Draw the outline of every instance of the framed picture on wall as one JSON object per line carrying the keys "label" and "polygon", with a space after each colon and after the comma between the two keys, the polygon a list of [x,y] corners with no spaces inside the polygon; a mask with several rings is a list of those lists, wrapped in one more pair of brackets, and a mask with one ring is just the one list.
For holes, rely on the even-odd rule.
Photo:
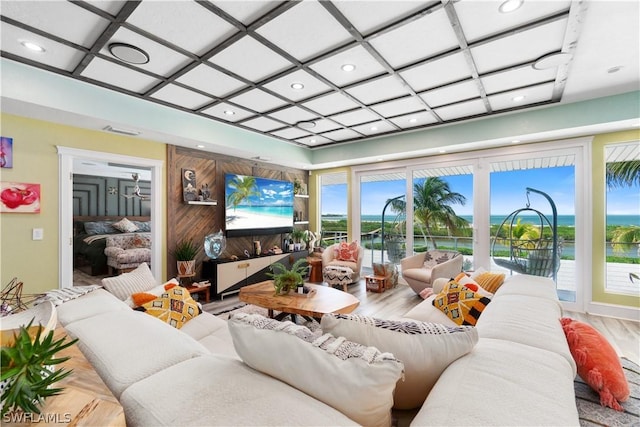
{"label": "framed picture on wall", "polygon": [[0,137],[0,168],[13,168],[13,139],[8,137]]}
{"label": "framed picture on wall", "polygon": [[190,201],[194,201],[198,199],[198,190],[196,186],[196,175],[194,170],[190,169],[182,168],[182,179],[183,199],[185,202]]}
{"label": "framed picture on wall", "polygon": [[40,203],[41,193],[40,184],[8,182],[0,182],[0,213],[40,213]]}

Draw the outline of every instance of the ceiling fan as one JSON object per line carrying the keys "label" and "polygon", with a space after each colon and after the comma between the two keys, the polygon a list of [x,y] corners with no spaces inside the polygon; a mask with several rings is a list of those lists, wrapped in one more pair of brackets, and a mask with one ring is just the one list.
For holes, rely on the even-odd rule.
{"label": "ceiling fan", "polygon": [[141,190],[138,184],[139,178],[139,174],[137,173],[132,173],[132,177],[135,183],[134,189],[132,194],[128,195],[129,194],[122,194],[123,197],[128,198],[132,198],[137,197],[141,199],[142,200],[150,200],[151,196],[150,194],[141,194]]}

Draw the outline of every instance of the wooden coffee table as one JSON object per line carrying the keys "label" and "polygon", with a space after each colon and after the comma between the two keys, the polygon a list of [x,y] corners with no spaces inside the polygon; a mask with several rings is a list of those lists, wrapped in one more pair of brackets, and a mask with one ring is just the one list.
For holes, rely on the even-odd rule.
{"label": "wooden coffee table", "polygon": [[273,281],[269,280],[240,288],[239,299],[244,302],[262,307],[267,309],[269,317],[273,318],[274,310],[282,312],[276,318],[280,319],[288,314],[297,315],[319,319],[325,314],[332,313],[351,313],[359,304],[359,300],[349,293],[321,285],[305,284],[315,290],[315,294],[309,296],[297,294],[275,295]]}

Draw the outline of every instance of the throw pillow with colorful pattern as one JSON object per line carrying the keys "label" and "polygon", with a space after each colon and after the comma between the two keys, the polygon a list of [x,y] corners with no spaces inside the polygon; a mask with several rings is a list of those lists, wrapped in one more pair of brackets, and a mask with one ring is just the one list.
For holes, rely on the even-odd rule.
{"label": "throw pillow with colorful pattern", "polygon": [[437,308],[440,310],[458,325],[468,325],[475,326],[476,323],[482,312],[491,300],[452,280],[451,280],[435,298],[432,303]]}
{"label": "throw pillow with colorful pattern", "polygon": [[145,312],[165,322],[178,329],[179,329],[187,322],[202,312],[194,299],[190,295],[189,291],[181,287],[177,286],[165,292],[157,298],[135,309]]}
{"label": "throw pillow with colorful pattern", "polygon": [[357,262],[359,249],[359,246],[357,240],[349,244],[345,242],[341,242],[336,248],[336,254],[335,258],[339,260],[344,261]]}

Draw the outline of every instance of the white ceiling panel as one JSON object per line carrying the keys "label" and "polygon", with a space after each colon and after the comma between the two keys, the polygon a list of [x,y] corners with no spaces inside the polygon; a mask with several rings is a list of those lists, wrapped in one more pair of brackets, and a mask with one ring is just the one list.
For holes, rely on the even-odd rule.
{"label": "white ceiling panel", "polygon": [[[34,61],[71,72],[73,71],[83,58],[85,54],[78,50],[20,28],[7,24],[3,24],[1,31],[0,44],[2,51],[11,53],[29,60]],[[30,42],[35,43],[44,48],[45,52],[37,52],[28,49],[21,44],[23,42]]]}
{"label": "white ceiling panel", "polygon": [[249,111],[236,106],[228,104],[223,102],[215,105],[206,109],[202,111],[202,113],[230,122],[236,122],[255,115],[255,114]]}
{"label": "white ceiling panel", "polygon": [[292,127],[273,132],[271,132],[272,135],[277,137],[286,139],[290,140],[294,140],[300,138],[310,135],[309,132],[302,130],[298,128]]}
{"label": "white ceiling panel", "polygon": [[[523,105],[532,104],[541,102],[550,101],[553,93],[553,83],[549,83],[532,87],[525,88],[498,94],[489,96],[488,97],[491,107],[495,111],[519,107]],[[519,96],[524,96],[524,99],[520,100],[514,100],[514,98]]]}
{"label": "white ceiling panel", "polygon": [[397,77],[392,75],[379,79],[348,89],[347,92],[365,104],[369,104],[394,98],[402,97],[408,94],[407,90],[405,87]]}
{"label": "white ceiling panel", "polygon": [[425,109],[425,106],[418,98],[411,96],[405,98],[374,105],[371,108],[383,116],[390,117],[399,115],[410,112],[413,112]]}
{"label": "white ceiling panel", "polygon": [[[280,48],[299,60],[303,61],[316,56],[321,53],[339,46],[351,40],[350,34],[344,27],[334,20],[328,11],[315,0],[304,0],[266,24],[257,29],[257,33],[261,35]],[[322,37],[317,36],[322,33]]]}
{"label": "white ceiling panel", "polygon": [[396,125],[401,128],[406,129],[437,123],[437,119],[430,112],[424,111],[423,112],[415,113],[397,117],[390,119]]}
{"label": "white ceiling panel", "polygon": [[346,96],[340,93],[334,93],[332,94],[320,97],[302,104],[306,107],[317,112],[322,115],[329,115],[334,113],[356,108],[359,106],[358,104]]}
{"label": "white ceiling panel", "polygon": [[425,100],[430,107],[435,107],[449,104],[464,100],[466,100],[480,97],[480,93],[477,85],[474,80],[468,80],[460,83],[450,85],[426,92],[420,94],[420,97]]}
{"label": "white ceiling panel", "polygon": [[137,93],[142,94],[159,84],[160,80],[154,78],[139,72],[99,58],[94,58],[82,72],[82,76],[99,81]]}
{"label": "white ceiling panel", "polygon": [[124,0],[84,0],[88,3],[114,16],[119,12],[126,1]]}
{"label": "white ceiling panel", "polygon": [[430,61],[399,73],[411,86],[417,92],[443,85],[449,83],[467,78],[471,76],[471,71],[462,53],[456,53],[437,60]]}
{"label": "white ceiling panel", "polygon": [[230,99],[231,102],[238,104],[255,111],[260,112],[268,111],[279,107],[286,104],[286,102],[277,97],[270,94],[259,89],[253,89]]}
{"label": "white ceiling panel", "polygon": [[268,132],[286,126],[274,120],[264,117],[258,117],[258,118],[247,120],[249,121],[242,122],[242,125],[264,132]]}
{"label": "white ceiling panel", "polygon": [[362,123],[373,121],[379,119],[378,116],[365,109],[357,110],[332,116],[331,115],[331,119],[346,126],[351,126]]}
{"label": "white ceiling panel", "polygon": [[[355,47],[327,58],[311,65],[310,68],[318,73],[339,87],[342,87],[352,83],[366,79],[373,76],[382,74],[386,72],[385,68],[364,48],[359,45]],[[342,66],[348,64],[356,67],[351,71],[343,71]]]}
{"label": "white ceiling panel", "polygon": [[90,47],[107,27],[110,22],[70,2],[62,1],[2,1],[1,8],[1,14],[74,43],[86,47]]}
{"label": "white ceiling panel", "polygon": [[502,13],[498,11],[502,1],[485,1],[464,0],[453,3],[456,12],[468,42],[473,42],[484,37],[502,32],[515,27],[568,9],[572,1],[564,0],[542,1],[524,1],[521,7],[511,13]]}
{"label": "white ceiling panel", "polygon": [[[450,24],[444,9],[440,9],[408,24],[371,40],[371,45],[383,56],[386,61],[396,68],[415,62],[420,59],[427,58],[459,46],[455,33]],[[438,34],[437,38],[432,36]]]}
{"label": "white ceiling panel", "polygon": [[257,82],[286,69],[292,66],[290,62],[250,36],[246,36],[212,57],[210,61],[228,70],[253,82]]}
{"label": "white ceiling panel", "polygon": [[316,119],[318,115],[308,112],[308,111],[296,106],[294,106],[275,112],[269,114],[269,116],[291,124],[294,124],[301,121],[308,121],[312,119]]}
{"label": "white ceiling panel", "polygon": [[400,0],[386,1],[373,0],[373,1],[362,0],[358,1],[341,1],[333,3],[342,13],[355,27],[361,34],[367,35],[388,25],[389,21],[395,21],[403,17],[409,16],[427,6],[439,2],[431,1],[404,1]]}
{"label": "white ceiling panel", "polygon": [[559,51],[562,47],[563,38],[566,28],[567,20],[563,19],[484,44],[479,45],[470,49],[479,73],[484,73],[530,61],[534,61],[544,55],[552,52]]}
{"label": "white ceiling panel", "polygon": [[434,109],[433,111],[443,120],[453,120],[485,113],[487,112],[486,108],[482,100],[473,100],[449,106]]}
{"label": "white ceiling panel", "polygon": [[361,135],[356,132],[352,130],[348,129],[341,129],[325,133],[321,136],[323,136],[334,141],[338,141],[347,140],[359,137]]}
{"label": "white ceiling panel", "polygon": [[208,51],[238,31],[237,28],[228,23],[197,3],[185,1],[143,1],[134,11],[127,21],[144,30],[157,35],[178,46],[194,54],[201,55]]}
{"label": "white ceiling panel", "polygon": [[[314,77],[305,71],[301,70],[298,70],[264,85],[264,87],[272,91],[293,101],[299,101],[330,90],[330,87],[318,79]],[[295,84],[302,84],[304,88],[296,89],[291,86]]]}
{"label": "white ceiling panel", "polygon": [[530,66],[524,66],[516,69],[484,76],[481,80],[487,94],[490,94],[546,81],[554,80],[557,73],[557,69],[553,68],[545,70],[537,70]]}
{"label": "white ceiling panel", "polygon": [[324,137],[316,135],[312,135],[312,136],[303,137],[296,140],[298,142],[312,147],[324,144],[331,143],[332,141]]}
{"label": "white ceiling panel", "polygon": [[190,109],[198,109],[213,101],[213,99],[196,92],[189,90],[173,84],[168,84],[151,95],[152,98],[158,99]]}
{"label": "white ceiling panel", "polygon": [[177,78],[176,81],[192,87],[212,94],[217,97],[222,97],[246,86],[243,82],[227,75],[205,64],[200,64],[192,70]]}
{"label": "white ceiling panel", "polygon": [[167,76],[182,68],[188,64],[189,58],[165,46],[147,38],[126,28],[122,27],[112,36],[107,44],[99,51],[106,56],[113,57],[108,49],[108,45],[112,43],[123,43],[136,46],[146,52],[149,56],[149,62],[145,64],[136,65],[137,67],[157,74],[163,76]]}
{"label": "white ceiling panel", "polygon": [[232,1],[228,0],[215,0],[213,2],[216,6],[230,15],[245,25],[251,24],[263,15],[267,13],[283,2],[279,1],[253,0]]}
{"label": "white ceiling panel", "polygon": [[393,131],[395,128],[390,124],[384,121],[380,120],[380,121],[369,123],[365,125],[355,126],[353,129],[363,134],[368,135],[373,135]]}

